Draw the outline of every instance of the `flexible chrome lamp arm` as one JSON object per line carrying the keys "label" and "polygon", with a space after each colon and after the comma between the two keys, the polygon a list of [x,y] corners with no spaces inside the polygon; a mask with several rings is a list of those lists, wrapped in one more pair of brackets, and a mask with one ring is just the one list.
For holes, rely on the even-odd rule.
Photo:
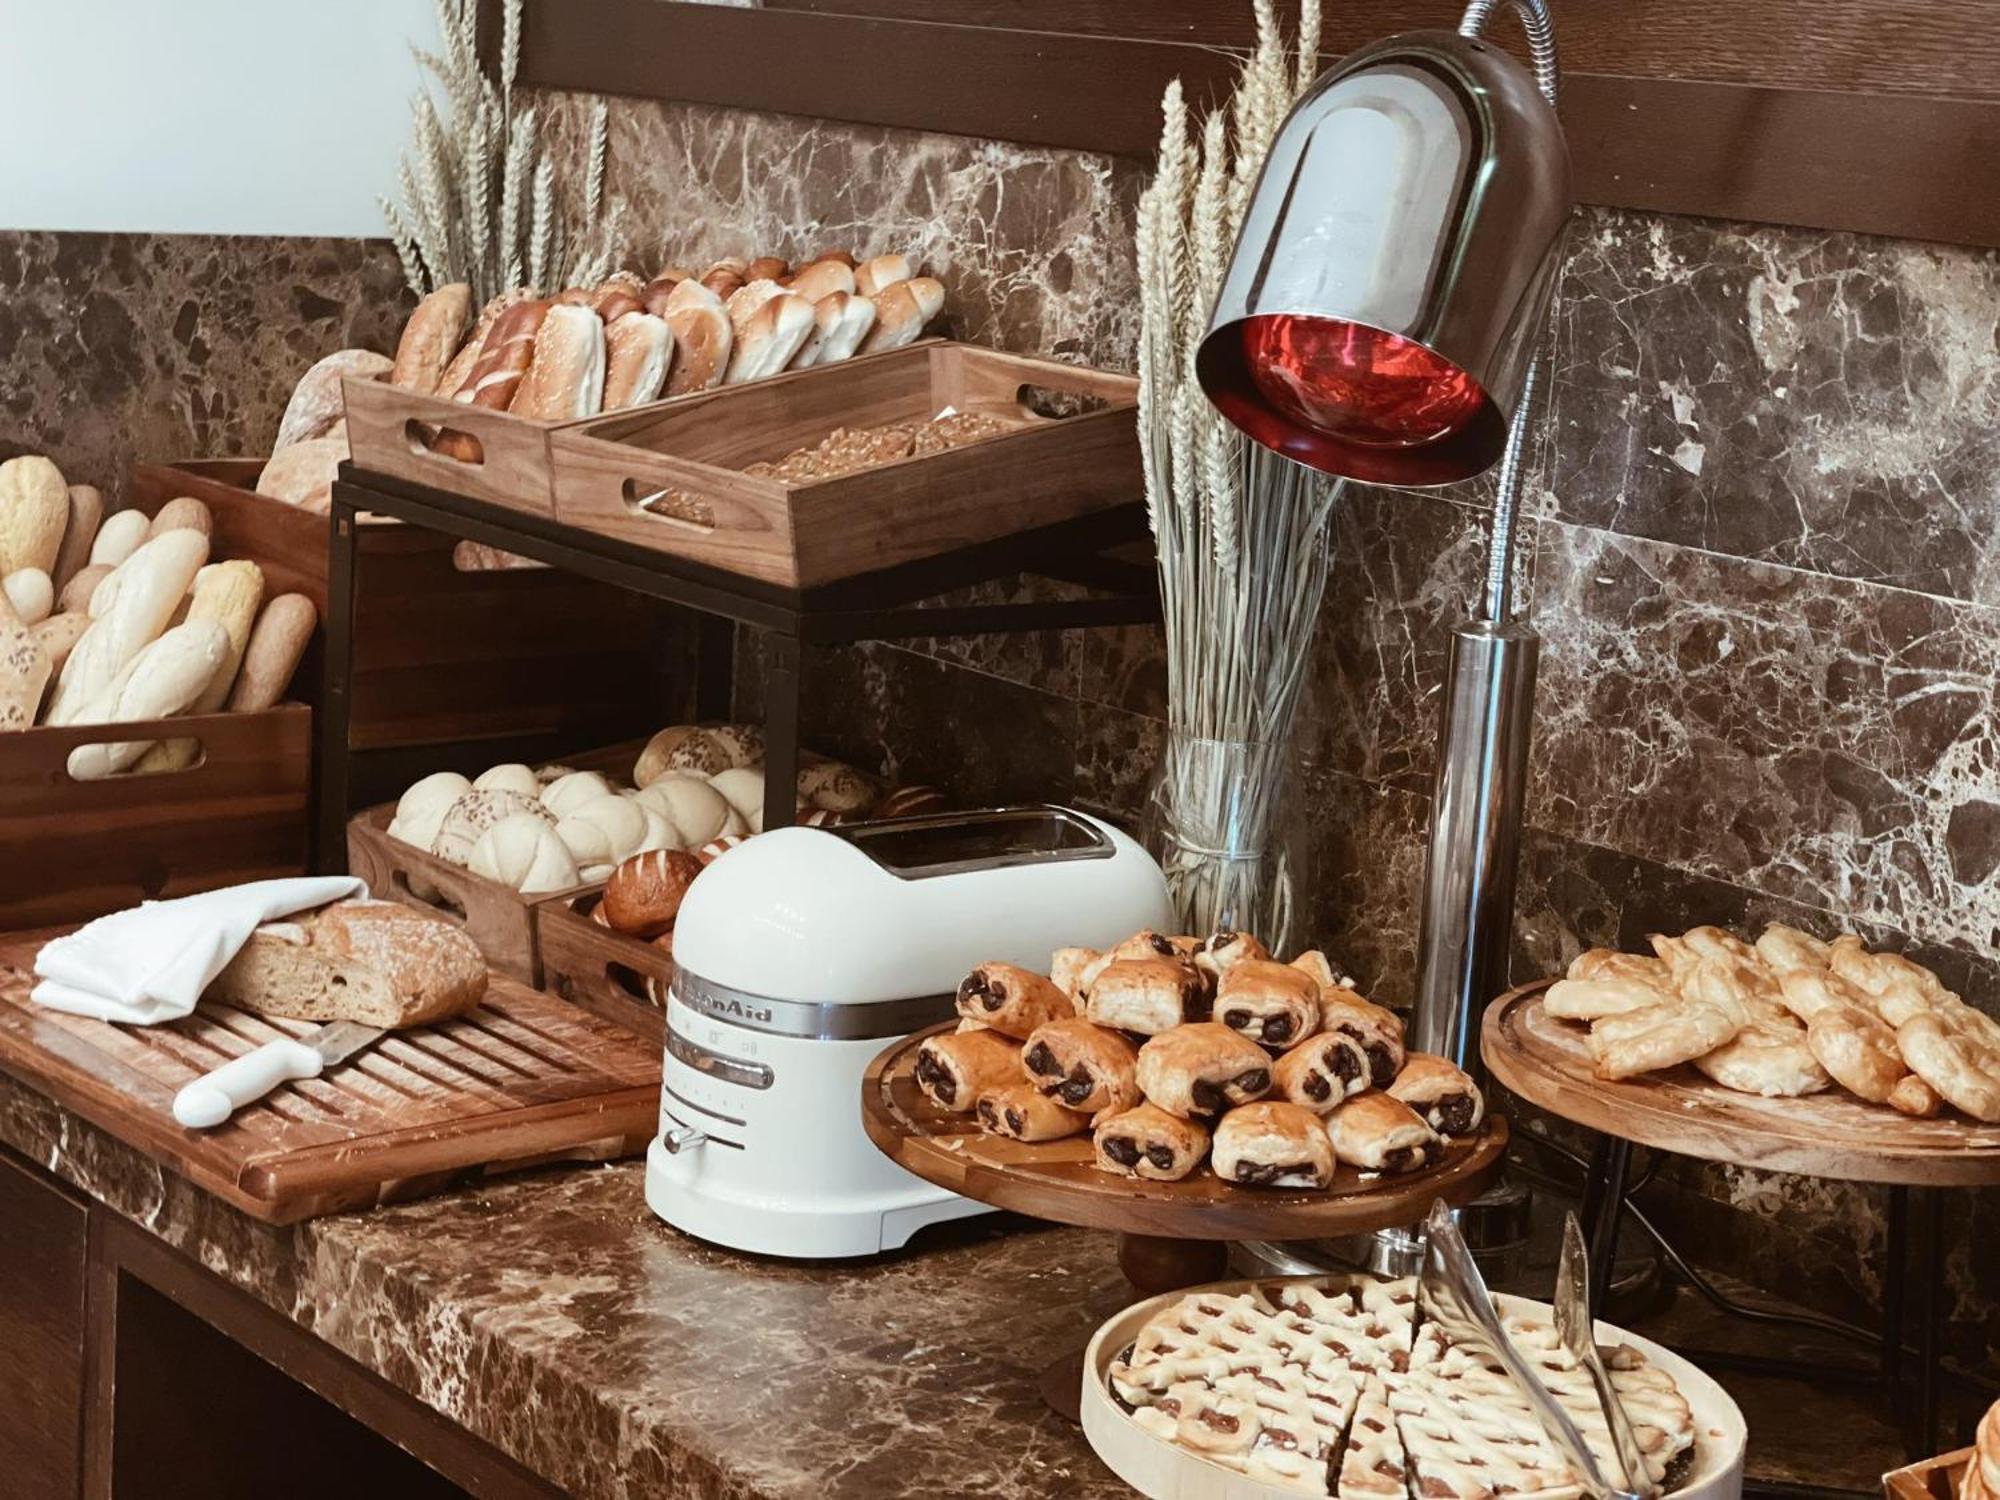
{"label": "flexible chrome lamp arm", "polygon": [[[1490,543],[1482,618],[1497,624],[1512,616],[1512,560],[1524,465],[1524,450],[1542,375],[1543,357],[1539,355],[1529,365],[1500,464]],[[1552,108],[1558,107],[1559,63],[1553,21],[1545,0],[1470,0],[1459,25],[1459,35],[1477,39],[1497,8],[1504,2],[1517,13],[1528,41],[1537,88]]]}

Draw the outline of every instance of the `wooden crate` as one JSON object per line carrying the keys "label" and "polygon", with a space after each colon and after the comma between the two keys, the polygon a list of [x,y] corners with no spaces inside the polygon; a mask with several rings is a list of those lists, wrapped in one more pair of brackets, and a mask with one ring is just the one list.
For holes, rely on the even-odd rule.
{"label": "wooden crate", "polygon": [[[454,537],[382,520],[361,527],[357,573],[350,743],[355,750],[548,735],[587,742],[628,736],[667,702],[669,607],[551,569],[465,570],[454,561]],[[133,501],[150,512],[178,494],[202,499],[216,517],[219,556],[247,556],[265,566],[274,592],[298,590],[325,611],[329,535],[327,518],[251,492],[261,459],[135,465]],[[322,669],[317,648],[302,668],[296,691],[304,701],[317,702]]]}
{"label": "wooden crate", "polygon": [[[781,586],[809,587],[1131,502],[1143,492],[1136,424],[1136,382],[1132,377],[940,341],[566,425],[550,435],[556,518],[568,524]],[[800,485],[741,473],[743,466],[816,444],[836,428],[925,421],[946,408],[999,416],[1012,430],[981,442]],[[1088,404],[1097,408],[1062,417],[1043,416],[1037,408]],[[671,495],[674,515],[656,514],[643,505]]]}
{"label": "wooden crate", "polygon": [[1884,1474],[1883,1485],[1885,1500],[1956,1500],[1965,1470],[1975,1457],[1976,1449],[1968,1448],[1927,1459]]}
{"label": "wooden crate", "polygon": [[[546,518],[553,514],[549,440],[551,433],[566,424],[534,420],[389,385],[384,381],[345,379],[343,385],[350,453],[358,468],[474,497],[506,508]],[[438,439],[447,434],[470,444],[477,457],[439,450]]]}
{"label": "wooden crate", "polygon": [[601,897],[600,887],[537,904],[534,911],[544,990],[660,1045],[665,1040],[664,1003],[653,1000],[648,992],[649,980],[663,996],[675,970],[672,958],[652,943],[615,931],[592,920],[591,913]]}
{"label": "wooden crate", "polygon": [[[300,703],[254,713],[197,715],[113,725],[44,726],[0,736],[0,929],[13,930],[86,919],[152,898],[181,895],[243,881],[304,873],[311,785],[311,710]],[[180,771],[76,781],[66,771],[70,751],[84,744],[165,738],[196,739],[202,750],[195,763]]]}

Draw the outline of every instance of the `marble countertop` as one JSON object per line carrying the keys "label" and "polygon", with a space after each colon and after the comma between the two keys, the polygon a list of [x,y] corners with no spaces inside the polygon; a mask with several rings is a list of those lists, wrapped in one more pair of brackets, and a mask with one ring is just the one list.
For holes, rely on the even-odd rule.
{"label": "marble countertop", "polygon": [[642,1164],[551,1169],[406,1205],[275,1228],[248,1219],[0,1073],[0,1141],[95,1196],[562,1488],[582,1497],[979,1497],[1065,1496],[1069,1500],[1131,1495],[1092,1454],[1079,1429],[1051,1414],[1038,1395],[1038,1372],[1134,1297],[1115,1266],[1111,1236],[994,1218],[951,1227],[913,1251],[863,1262],[803,1266],[708,1249],[656,1221],[642,1202]]}

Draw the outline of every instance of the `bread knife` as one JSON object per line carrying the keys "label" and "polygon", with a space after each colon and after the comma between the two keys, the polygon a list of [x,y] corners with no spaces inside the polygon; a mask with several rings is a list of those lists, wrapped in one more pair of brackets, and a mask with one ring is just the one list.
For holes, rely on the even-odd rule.
{"label": "bread knife", "polygon": [[319,1077],[323,1070],[343,1062],[384,1035],[386,1029],[350,1021],[336,1021],[321,1026],[299,1038],[278,1038],[226,1063],[179,1089],[173,1101],[172,1114],[177,1123],[191,1129],[206,1129],[224,1124],[238,1108],[253,1103],[286,1082]]}

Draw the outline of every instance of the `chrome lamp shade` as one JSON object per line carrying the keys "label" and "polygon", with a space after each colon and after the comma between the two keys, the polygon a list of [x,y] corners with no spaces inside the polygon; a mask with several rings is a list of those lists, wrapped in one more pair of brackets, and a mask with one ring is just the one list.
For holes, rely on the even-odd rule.
{"label": "chrome lamp shade", "polygon": [[1197,377],[1215,407],[1252,439],[1311,468],[1367,483],[1425,488],[1460,481],[1484,472],[1501,457],[1544,327],[1572,201],[1568,152],[1556,112],[1529,70],[1477,35],[1419,31],[1390,38],[1348,56],[1295,105],[1270,149],[1197,359]]}

